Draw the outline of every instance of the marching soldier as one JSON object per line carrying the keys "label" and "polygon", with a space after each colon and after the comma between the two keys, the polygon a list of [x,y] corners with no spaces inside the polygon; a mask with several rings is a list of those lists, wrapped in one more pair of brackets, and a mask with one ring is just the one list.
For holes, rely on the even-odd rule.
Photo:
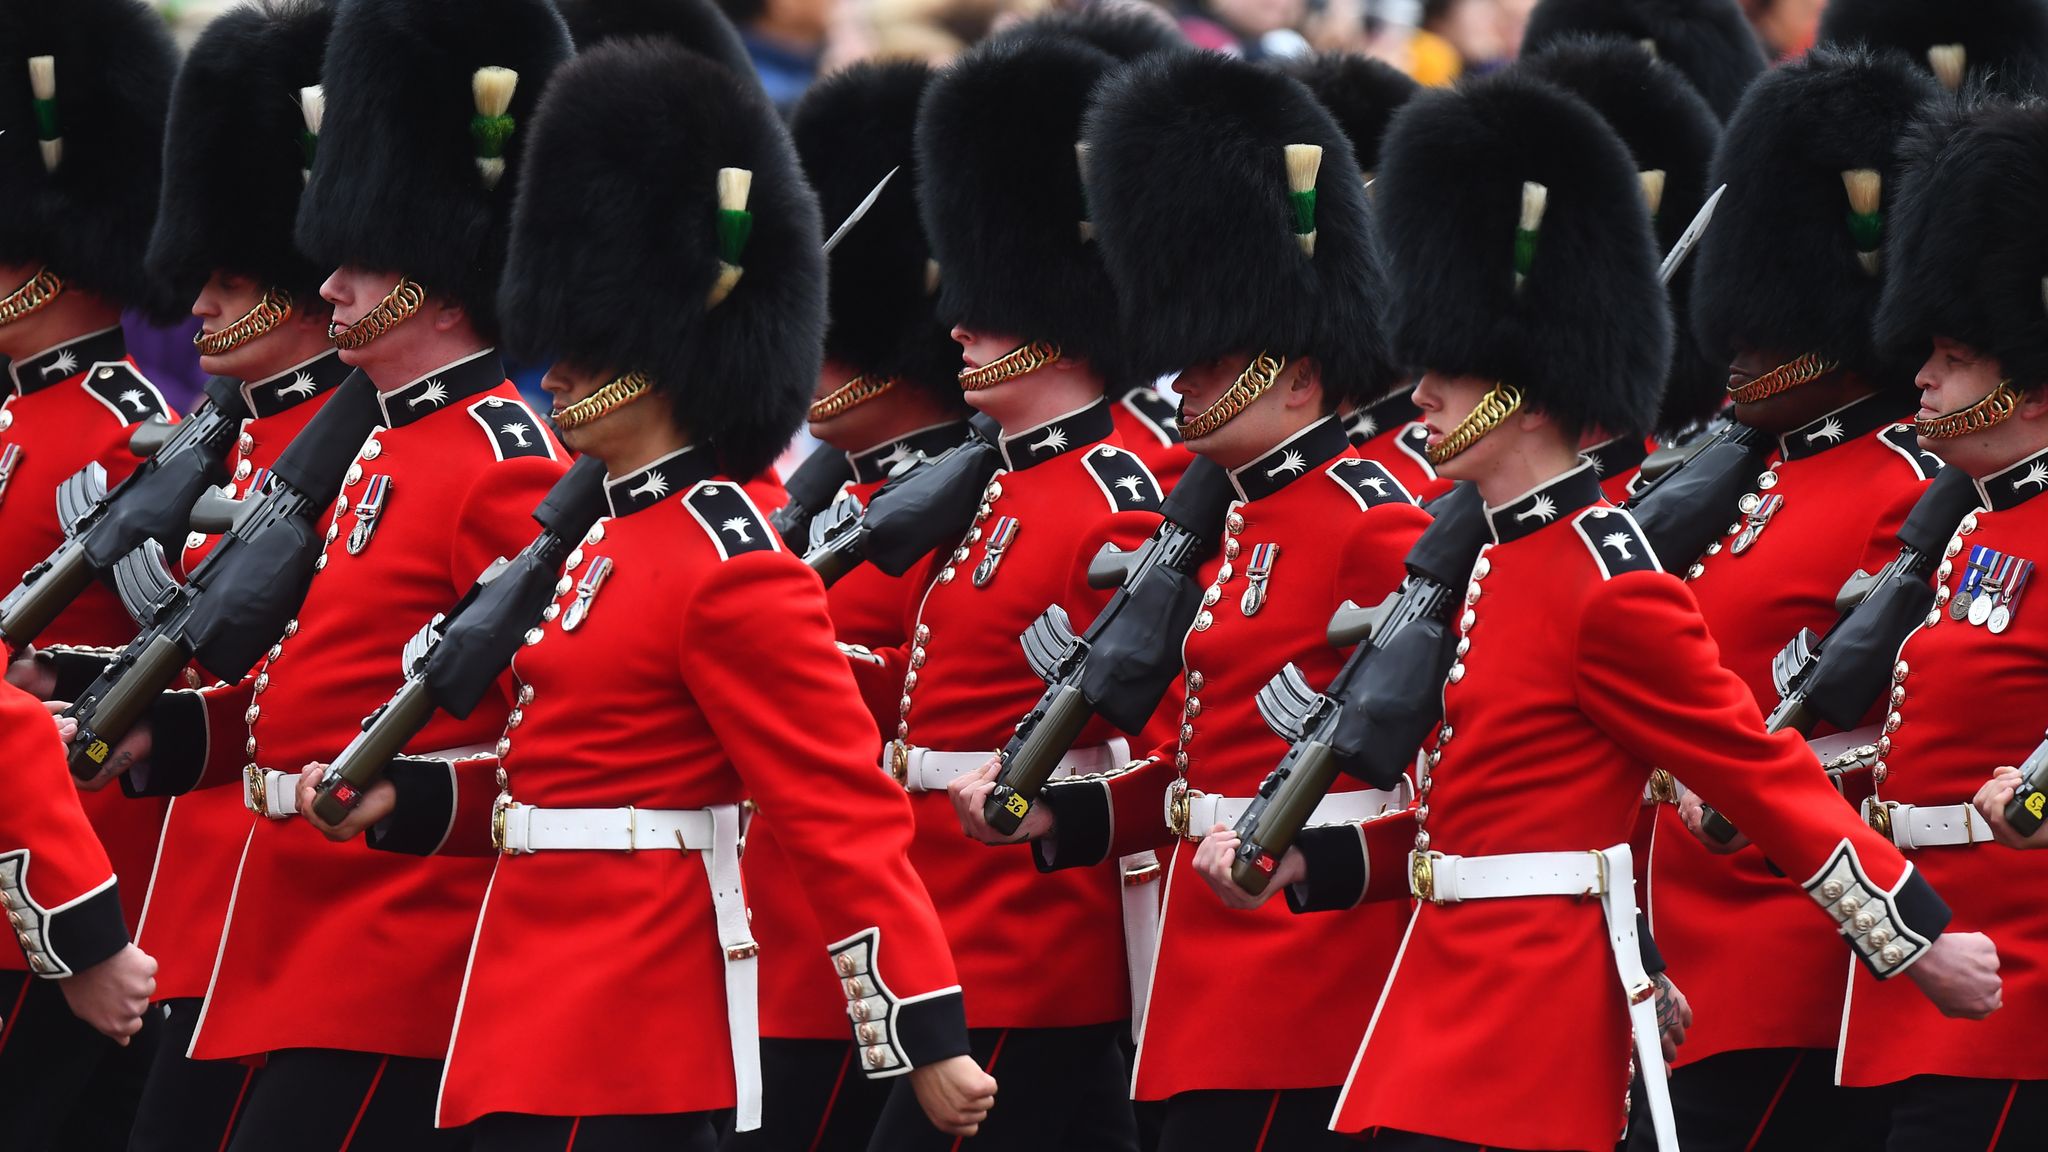
{"label": "marching soldier", "polygon": [[[1177,375],[1188,447],[1226,467],[1235,492],[1220,549],[1201,569],[1205,606],[1182,641],[1185,690],[1171,694],[1179,732],[1129,768],[1052,783],[1022,828],[1044,870],[1084,867],[1147,849],[1169,852],[1164,915],[1137,1056],[1134,1098],[1165,1103],[1162,1150],[1343,1147],[1326,1125],[1370,1008],[1344,986],[1381,977],[1392,962],[1407,909],[1388,902],[1345,917],[1295,918],[1278,906],[1248,917],[1232,912],[1193,872],[1197,858],[1236,847],[1232,825],[1288,746],[1263,723],[1254,701],[1268,680],[1291,661],[1316,685],[1330,680],[1344,656],[1322,640],[1328,618],[1347,598],[1375,604],[1401,582],[1402,559],[1427,521],[1390,470],[1353,452],[1336,408],[1382,391],[1385,354],[1377,316],[1381,284],[1363,186],[1341,129],[1296,83],[1272,70],[1211,54],[1187,53],[1135,63],[1102,89],[1090,117],[1088,195],[1104,256],[1127,309],[1128,348],[1143,370]],[[1216,1021],[1255,1006],[1264,1028],[1288,1043],[1259,1051],[1249,1064],[1212,1058]],[[1411,803],[1407,780],[1391,791],[1343,787],[1320,804],[1310,823],[1356,822]],[[993,771],[957,781],[954,804],[970,836],[1005,843],[981,818]],[[1342,956],[1343,969],[1301,972],[1300,958]],[[1276,971],[1300,973],[1275,986]]]}
{"label": "marching soldier", "polygon": [[1639,43],[1685,75],[1721,121],[1729,120],[1748,85],[1768,68],[1764,54],[1738,0],[1539,0],[1530,14],[1520,52],[1533,56],[1559,40],[1585,34],[1616,37]]}
{"label": "marching soldier", "polygon": [[1942,1019],[1917,999],[1853,973],[1841,1043],[1840,1079],[1847,1086],[1877,1086],[1876,1101],[1858,1104],[1887,1123],[1886,1149],[2019,1148],[2034,1145],[2048,1117],[2048,1065],[2037,1032],[2048,1006],[2041,957],[2045,918],[2036,901],[2016,894],[2041,891],[2048,878],[2048,858],[1986,842],[2017,839],[2003,823],[2010,782],[1976,810],[1966,803],[1995,765],[2021,764],[2043,740],[2040,703],[2048,689],[2048,617],[2029,588],[2048,528],[2048,446],[2047,235],[2030,185],[2048,168],[2048,117],[2039,105],[1994,104],[1975,112],[1946,112],[1907,140],[1908,169],[1885,254],[1894,262],[1876,325],[1881,343],[1927,357],[1919,372],[1920,406],[1914,423],[1922,445],[1976,480],[1980,508],[1964,519],[1945,549],[1933,611],[1899,651],[1886,726],[1891,741],[1865,815],[1949,896],[1957,926],[1989,932],[2001,943],[2006,1010],[1978,1025]]}
{"label": "marching soldier", "polygon": [[[1476,562],[1446,687],[1444,724],[1426,758],[1407,884],[1421,902],[1367,1033],[1333,1127],[1346,1132],[1377,1130],[1373,1148],[1610,1148],[1623,1126],[1631,1047],[1650,1092],[1660,1148],[1679,1147],[1658,1097],[1664,1081],[1652,987],[1638,956],[1627,832],[1652,762],[1696,782],[1768,850],[1878,976],[1909,975],[1946,1010],[1983,1016],[1997,1005],[1996,953],[1983,935],[1943,932],[1950,915],[1930,884],[1836,798],[1805,747],[1791,735],[1766,736],[1750,691],[1722,667],[1689,591],[1662,570],[1630,515],[1607,504],[1576,440],[1586,426],[1639,432],[1651,421],[1671,336],[1635,165],[1594,111],[1559,90],[1510,73],[1420,98],[1390,136],[1377,204],[1394,280],[1393,343],[1401,361],[1425,366],[1417,391],[1442,472],[1478,485],[1494,540]],[[1338,907],[1391,887],[1366,832],[1289,855],[1274,874],[1309,906]],[[1512,1014],[1472,1013],[1478,1002],[1514,1005]]]}
{"label": "marching soldier", "polygon": [[[126,478],[139,461],[127,448],[137,424],[175,416],[129,356],[120,324],[124,307],[159,307],[163,296],[144,271],[143,255],[156,209],[166,101],[177,56],[158,14],[138,0],[86,0],[62,4],[8,0],[0,5],[0,324],[0,362],[6,393],[0,401],[0,581],[9,586],[65,540],[55,495],[61,482],[96,463],[111,486]],[[70,1017],[53,985],[31,980],[19,960],[0,956],[0,1012],[16,1019],[0,1040],[0,1113],[24,1122],[10,1136],[39,1147],[100,1069],[145,1064],[150,1037],[124,1054]],[[138,805],[106,793],[81,798],[119,877],[129,931],[139,918],[165,810],[161,801]],[[105,645],[125,642],[135,628],[110,587],[90,587],[42,633],[46,644]],[[111,1089],[80,1120],[119,1146],[133,1095]]]}
{"label": "marching soldier", "polygon": [[[237,1121],[231,1149],[453,1146],[432,1124],[432,1101],[488,865],[476,860],[406,861],[332,843],[291,817],[298,769],[334,755],[400,683],[405,641],[458,598],[493,559],[523,546],[528,513],[563,471],[565,454],[506,379],[495,347],[495,296],[512,196],[504,177],[549,72],[570,54],[568,35],[550,3],[465,0],[424,8],[391,0],[348,0],[338,8],[323,65],[324,111],[315,162],[297,214],[298,250],[335,272],[323,286],[342,358],[376,383],[385,426],[363,443],[344,483],[307,598],[285,636],[244,684],[166,693],[151,715],[152,762],[128,784],[144,794],[181,794],[241,777],[257,819],[247,841],[191,1056],[204,1060],[267,1058]],[[490,699],[463,722],[440,716],[415,741],[420,750],[487,744],[501,728],[510,700]]]}
{"label": "marching soldier", "polygon": [[1948,5],[1919,3],[1914,0],[1833,0],[1822,9],[1818,41],[1843,47],[1864,46],[1873,51],[1895,50],[1932,75],[1950,93],[1963,92],[1966,86],[1990,88],[2017,98],[2039,91],[2048,78],[2048,4],[2040,0],[1979,0],[1970,4]]}
{"label": "marching soldier", "polygon": [[[939,921],[910,865],[908,805],[866,759],[878,739],[836,648],[818,579],[784,549],[738,479],[760,473],[788,441],[817,378],[823,319],[818,211],[771,104],[751,83],[682,46],[635,38],[591,47],[556,77],[533,123],[502,308],[524,351],[555,360],[546,382],[567,442],[605,461],[611,517],[590,531],[513,668],[519,699],[492,756],[450,762],[401,761],[336,835],[376,825],[375,846],[386,850],[499,856],[470,957],[438,1107],[443,1126],[472,1125],[476,1149],[712,1149],[717,1112],[737,1106],[737,1129],[758,1128],[764,1102],[755,1013],[757,951],[738,869],[745,798],[777,818],[781,846],[805,881],[824,934],[800,943],[820,973],[836,971],[868,1076],[904,1078],[949,1137],[973,1133],[995,1087],[967,1055],[966,1017]],[[536,994],[536,972],[577,976]],[[593,730],[587,703],[604,699],[609,719]],[[600,199],[563,173],[577,173],[610,190]],[[299,788],[307,812],[315,790],[310,776]]]}
{"label": "marching soldier", "polygon": [[[1725,509],[1729,529],[1704,557],[1667,558],[1686,578],[1724,659],[1766,713],[1777,703],[1772,659],[1804,627],[1824,632],[1837,618],[1836,593],[1855,570],[1876,571],[1897,551],[1896,532],[1937,466],[1899,420],[1911,413],[1912,360],[1873,347],[1869,328],[1881,288],[1897,272],[1882,261],[1877,239],[1898,192],[1897,143],[1934,84],[1899,58],[1821,49],[1760,79],[1730,124],[1709,180],[1729,187],[1696,256],[1692,318],[1703,347],[1726,362],[1733,420],[1776,437],[1774,447],[1741,507]],[[1831,997],[1756,997],[1765,980],[1796,987],[1826,987],[1841,979],[1840,947],[1758,851],[1722,855],[1692,835],[1675,805],[1660,805],[1648,869],[1651,921],[1674,982],[1685,991],[1697,1016],[1670,1086],[1680,1129],[1699,1149],[1744,1148],[1765,1136],[1801,1146],[1863,1146],[1864,1137],[1843,1129],[1862,1115],[1831,1087],[1841,1007]]]}

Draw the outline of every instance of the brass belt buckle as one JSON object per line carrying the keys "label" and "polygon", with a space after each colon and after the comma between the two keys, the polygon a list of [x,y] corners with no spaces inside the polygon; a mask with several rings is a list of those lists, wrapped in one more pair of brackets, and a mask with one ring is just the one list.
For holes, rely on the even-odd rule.
{"label": "brass belt buckle", "polygon": [[494,849],[503,854],[513,854],[507,843],[507,812],[514,804],[507,795],[501,793],[494,802],[491,818],[491,841]]}
{"label": "brass belt buckle", "polygon": [[1190,792],[1185,779],[1178,779],[1169,787],[1167,818],[1168,830],[1175,836],[1183,839],[1188,837],[1191,812]]}
{"label": "brass belt buckle", "polygon": [[899,785],[907,788],[908,776],[908,747],[903,741],[897,740],[890,743],[890,772]]}
{"label": "brass belt buckle", "polygon": [[1893,838],[1892,811],[1898,803],[1873,800],[1868,814],[1867,821],[1871,828],[1890,841],[1895,842]]}
{"label": "brass belt buckle", "polygon": [[1652,803],[1663,804],[1676,803],[1678,798],[1675,780],[1669,772],[1661,768],[1653,770],[1650,777],[1648,794]]}
{"label": "brass belt buckle", "polygon": [[261,816],[268,816],[267,791],[267,781],[265,770],[257,764],[251,763],[245,766],[245,797],[252,811]]}
{"label": "brass belt buckle", "polygon": [[1433,903],[1437,902],[1434,888],[1433,855],[1430,851],[1418,849],[1410,853],[1411,879],[1411,887],[1416,898],[1420,900]]}

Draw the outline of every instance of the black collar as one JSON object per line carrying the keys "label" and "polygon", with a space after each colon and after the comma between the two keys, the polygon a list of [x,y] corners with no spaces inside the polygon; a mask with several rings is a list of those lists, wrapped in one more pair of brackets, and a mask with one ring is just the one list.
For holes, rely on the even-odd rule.
{"label": "black collar", "polygon": [[1375,403],[1352,412],[1344,421],[1346,432],[1352,444],[1359,445],[1379,434],[1399,428],[1418,419],[1421,410],[1412,402],[1410,391],[1398,391]]}
{"label": "black collar", "polygon": [[1256,501],[1279,491],[1295,480],[1310,473],[1348,450],[1350,442],[1341,423],[1334,417],[1325,417],[1290,437],[1253,461],[1229,471],[1232,484],[1243,501]]}
{"label": "black collar", "polygon": [[2048,447],[1995,473],[1974,482],[1984,503],[1992,511],[2004,511],[2015,507],[2048,490]]}
{"label": "black collar", "polygon": [[397,389],[378,392],[386,428],[397,429],[467,398],[489,390],[505,382],[506,378],[502,362],[494,349],[485,349],[427,374]]}
{"label": "black collar", "polygon": [[1581,455],[1590,460],[1597,475],[1603,479],[1617,476],[1641,465],[1649,452],[1642,437],[1623,435],[1584,450]]}
{"label": "black collar", "polygon": [[1490,530],[1496,543],[1504,544],[1531,534],[1600,501],[1602,497],[1598,476],[1589,460],[1582,460],[1578,466],[1547,481],[1501,507],[1489,506],[1485,509]]}
{"label": "black collar", "polygon": [[1000,436],[998,444],[1007,470],[1020,471],[1043,463],[1073,450],[1091,445],[1108,437],[1113,432],[1113,422],[1108,402],[1099,400],[1089,405],[1013,435],[1006,432]]}
{"label": "black collar", "polygon": [[80,336],[50,348],[36,355],[9,363],[7,368],[13,389],[19,395],[25,396],[78,376],[97,363],[123,361],[127,355],[123,330],[117,326]]}
{"label": "black collar", "polygon": [[895,465],[919,455],[934,457],[963,442],[968,435],[968,424],[964,419],[919,429],[860,453],[846,453],[856,483],[872,483],[885,480]]}
{"label": "black collar", "polygon": [[337,351],[328,351],[310,360],[294,366],[263,380],[245,383],[241,388],[252,416],[259,418],[275,415],[334,388],[354,370],[343,362]]}
{"label": "black collar", "polygon": [[616,479],[607,478],[604,483],[606,497],[613,517],[622,517],[654,506],[667,497],[684,493],[699,482],[709,479],[717,473],[715,455],[687,446],[660,458],[637,471]]}
{"label": "black collar", "polygon": [[1781,460],[1793,460],[1813,456],[1838,445],[1849,442],[1897,421],[1905,414],[1900,400],[1880,394],[1872,394],[1858,399],[1803,426],[1778,436]]}

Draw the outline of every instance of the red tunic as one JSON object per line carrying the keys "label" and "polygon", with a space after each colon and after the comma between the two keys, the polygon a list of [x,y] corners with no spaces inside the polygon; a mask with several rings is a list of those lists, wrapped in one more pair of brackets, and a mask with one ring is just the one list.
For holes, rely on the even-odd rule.
{"label": "red tunic", "polygon": [[[853,660],[864,691],[886,719],[885,732],[917,748],[995,754],[1044,691],[1017,639],[1050,604],[1064,606],[1076,630],[1083,630],[1112,593],[1087,586],[1086,566],[1105,543],[1136,549],[1158,524],[1159,486],[1113,433],[1107,401],[1000,440],[1006,463],[989,486],[988,510],[956,551],[936,556],[928,590],[908,602],[911,643]],[[1119,871],[1112,864],[1040,877],[1027,852],[997,852],[963,837],[950,798],[941,790],[910,795],[918,826],[911,857],[932,893],[960,968],[970,1026],[1038,1028],[1083,1026],[1126,1019],[1130,1010]],[[1100,745],[1119,733],[1098,718],[1084,730],[1076,746]],[[989,547],[1014,532],[992,565]]]}
{"label": "red tunic", "polygon": [[[55,492],[61,482],[95,461],[105,469],[109,488],[123,481],[140,462],[127,446],[136,424],[155,416],[176,418],[153,384],[144,378],[127,355],[123,333],[118,327],[88,334],[6,365],[9,389],[0,406],[0,576],[9,587],[66,539],[57,514]],[[163,800],[131,802],[113,788],[80,795],[80,801],[126,885],[121,889],[124,909],[131,930],[140,917],[165,812]],[[48,646],[117,646],[134,637],[136,626],[109,585],[95,581],[45,631],[36,642]],[[0,968],[20,970],[21,962],[9,952],[0,953]]]}
{"label": "red tunic", "polygon": [[[1481,553],[1460,627],[1463,650],[1445,688],[1445,722],[1419,809],[1430,850],[1468,856],[1600,849],[1626,841],[1653,762],[1692,782],[1783,865],[1793,880],[1814,885],[1817,922],[1846,890],[1919,934],[1882,947],[1859,941],[1890,972],[1904,971],[1946,921],[1939,899],[1890,846],[1842,805],[1797,736],[1766,736],[1751,692],[1724,668],[1686,587],[1658,569],[1632,519],[1602,502],[1589,464],[1488,512],[1497,542]],[[1333,1127],[1346,1133],[1381,1126],[1475,1143],[1527,1149],[1610,1149],[1622,1129],[1630,1065],[1629,1024],[1600,905],[1566,895],[1419,904],[1360,1051]],[[1852,867],[1862,879],[1848,889],[1828,883]]]}
{"label": "red tunic", "polygon": [[[1400,583],[1403,558],[1428,521],[1383,466],[1356,457],[1336,419],[1322,421],[1230,474],[1242,499],[1234,503],[1221,554],[1206,562],[1200,576],[1218,595],[1182,642],[1187,676],[1168,704],[1187,726],[1143,763],[1104,778],[1057,782],[1046,790],[1060,829],[1047,862],[1060,868],[1153,848],[1170,853],[1164,912],[1135,1076],[1134,1098],[1153,1101],[1193,1090],[1317,1088],[1340,1085],[1368,1021],[1371,1003],[1354,989],[1384,980],[1407,917],[1406,905],[1387,900],[1344,916],[1295,917],[1278,901],[1250,914],[1227,909],[1192,867],[1196,843],[1169,833],[1164,804],[1183,752],[1187,785],[1196,792],[1250,798],[1289,748],[1258,716],[1256,694],[1290,661],[1318,688],[1335,676],[1346,655],[1322,639],[1330,616],[1346,599],[1376,605]],[[1249,1063],[1214,1059],[1217,1016],[1196,1006],[1257,1003],[1263,1024],[1288,1040]],[[1276,548],[1252,613],[1245,612],[1261,549]],[[1360,791],[1365,785],[1346,777],[1333,791]],[[1339,957],[1341,966],[1310,962],[1307,957]]]}
{"label": "red tunic", "polygon": [[[75,974],[118,952],[128,941],[115,879],[107,854],[81,810],[62,746],[42,702],[11,685],[0,683],[0,761],[8,767],[0,779],[0,908],[22,953],[7,949],[8,959],[50,979]],[[0,1044],[5,1041],[6,1020],[0,1022]]]}
{"label": "red tunic", "polygon": [[[366,439],[336,505],[323,560],[295,624],[254,677],[236,686],[169,694],[155,715],[159,748],[170,734],[186,754],[154,765],[146,789],[179,792],[235,779],[245,764],[291,772],[332,757],[402,682],[402,647],[435,613],[446,611],[494,558],[515,555],[534,534],[529,514],[564,470],[564,452],[506,379],[495,353],[486,351],[380,395],[389,426]],[[479,859],[408,860],[372,852],[360,843],[334,844],[297,819],[255,821],[240,867],[192,1055],[204,1059],[237,1057],[285,1048],[328,1048],[436,1058],[445,1051],[470,937],[491,867]],[[487,744],[500,732],[510,700],[494,694],[463,721],[438,714],[408,747],[421,751]],[[335,974],[334,997],[307,996],[307,972]]]}
{"label": "red tunic", "polygon": [[[2048,559],[2048,500],[2035,499],[2048,485],[2048,452],[2042,452],[1979,482],[1981,510],[1954,537],[1958,549],[1943,580],[1936,622],[1913,633],[1899,653],[1893,707],[1897,722],[1877,792],[1883,801],[1919,805],[1967,805],[1995,767],[2020,764],[2044,738],[2043,700],[2048,698],[2048,592],[2043,592],[2038,567],[2014,600],[2001,602],[2008,615],[2002,632],[1952,618],[1949,598],[1962,589],[1976,547],[2038,563]],[[2048,852],[2010,850],[1994,843],[1914,849],[1908,855],[1952,903],[1956,930],[1987,932],[1998,945],[2003,1007],[1984,1021],[1949,1020],[1911,990],[1854,975],[1838,1067],[1842,1084],[1855,1086],[1890,1083],[1919,1075],[2048,1080],[2048,1054],[2038,1030],[2048,1015],[2048,912],[2034,895],[2048,890]]]}
{"label": "red tunic", "polygon": [[[1737,554],[1727,536],[1688,581],[1726,664],[1747,686],[1766,714],[1779,701],[1770,674],[1772,659],[1804,626],[1823,634],[1839,615],[1833,603],[1841,585],[1859,568],[1874,573],[1897,552],[1896,532],[1930,475],[1905,428],[1890,423],[1897,402],[1871,398],[1782,437],[1767,469],[1777,480],[1758,494],[1784,498],[1748,548]],[[1675,805],[1658,812],[1645,885],[1652,927],[1674,983],[1689,997],[1697,1020],[1677,1058],[1681,1065],[1733,1050],[1785,1047],[1827,1049],[1836,1046],[1842,1007],[1833,996],[1756,996],[1757,987],[1834,988],[1845,977],[1840,945],[1825,922],[1816,922],[1804,896],[1769,871],[1763,854],[1753,850],[1724,856],[1709,852],[1679,821]],[[1742,528],[1748,519],[1731,509],[1730,520]]]}

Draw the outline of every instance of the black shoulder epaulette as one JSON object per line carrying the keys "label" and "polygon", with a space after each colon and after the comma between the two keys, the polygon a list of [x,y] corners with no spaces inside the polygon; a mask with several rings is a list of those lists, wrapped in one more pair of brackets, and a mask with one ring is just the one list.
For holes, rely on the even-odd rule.
{"label": "black shoulder epaulette", "polygon": [[1427,452],[1429,434],[1428,427],[1418,421],[1403,428],[1396,438],[1400,448],[1421,466],[1427,476],[1435,478],[1437,474],[1433,465],[1429,460]]}
{"label": "black shoulder epaulette", "polygon": [[1598,564],[1604,579],[1611,579],[1624,573],[1642,571],[1662,571],[1661,567],[1639,526],[1626,510],[1605,505],[1597,505],[1575,516],[1573,525]]}
{"label": "black shoulder epaulette", "polygon": [[1395,503],[1413,503],[1413,497],[1385,467],[1376,461],[1354,457],[1346,457],[1336,461],[1325,469],[1325,474],[1364,509]]}
{"label": "black shoulder epaulette", "polygon": [[718,549],[722,560],[752,552],[781,550],[776,535],[739,485],[725,481],[701,481],[683,496],[683,502]]}
{"label": "black shoulder epaulette", "polygon": [[1879,439],[1905,459],[1913,468],[1918,478],[1922,480],[1930,480],[1943,468],[1943,461],[1936,455],[1919,447],[1917,431],[1909,424],[1896,424],[1879,433]]}
{"label": "black shoulder epaulette", "polygon": [[125,425],[140,423],[153,417],[171,418],[171,410],[159,391],[131,365],[125,362],[105,362],[91,366],[84,379],[84,387]]}
{"label": "black shoulder epaulette", "polygon": [[1172,444],[1181,442],[1177,424],[1177,406],[1173,401],[1153,388],[1148,387],[1133,390],[1122,397],[1120,403],[1142,419],[1152,433],[1164,444]]}
{"label": "black shoulder epaulette", "polygon": [[1158,483],[1137,455],[1126,450],[1105,443],[1085,449],[1083,464],[1107,499],[1111,510],[1117,512],[1146,511],[1157,513],[1162,508],[1163,496]]}
{"label": "black shoulder epaulette", "polygon": [[557,458],[553,440],[540,421],[523,401],[490,395],[467,406],[468,413],[484,430],[490,440],[497,459],[501,461],[518,457]]}

